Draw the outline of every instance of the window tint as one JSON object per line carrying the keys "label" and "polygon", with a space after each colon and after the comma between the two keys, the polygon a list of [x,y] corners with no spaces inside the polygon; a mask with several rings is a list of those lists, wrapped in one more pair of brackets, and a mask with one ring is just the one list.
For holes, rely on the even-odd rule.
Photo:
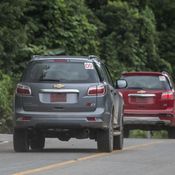
{"label": "window tint", "polygon": [[108,78],[108,82],[112,85],[110,86],[114,86],[110,73],[108,69],[104,64],[103,67],[105,70],[106,74]]}
{"label": "window tint", "polygon": [[33,62],[29,64],[28,68],[23,77],[23,81],[29,82],[33,82],[52,81],[64,82],[81,83],[93,83],[99,81],[98,78],[98,76],[96,70],[93,68],[86,68],[84,63],[82,62],[57,62],[53,62],[40,61],[36,62]]}
{"label": "window tint", "polygon": [[126,80],[128,85],[127,86],[128,89],[142,89],[159,90],[169,90],[170,88],[170,87],[167,80],[165,76],[125,76],[121,78],[124,78]]}

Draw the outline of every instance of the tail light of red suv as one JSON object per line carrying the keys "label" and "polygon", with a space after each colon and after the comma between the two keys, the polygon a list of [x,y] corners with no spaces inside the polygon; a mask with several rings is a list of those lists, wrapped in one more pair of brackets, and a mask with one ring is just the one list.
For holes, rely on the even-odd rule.
{"label": "tail light of red suv", "polygon": [[163,100],[174,100],[174,93],[171,91],[166,91],[168,92],[163,92],[161,98]]}

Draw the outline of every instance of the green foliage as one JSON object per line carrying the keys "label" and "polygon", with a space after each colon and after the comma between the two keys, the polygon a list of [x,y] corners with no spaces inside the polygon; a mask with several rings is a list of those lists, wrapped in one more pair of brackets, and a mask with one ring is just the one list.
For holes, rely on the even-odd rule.
{"label": "green foliage", "polygon": [[147,132],[142,130],[131,130],[130,133],[130,137],[133,138],[147,138]]}
{"label": "green foliage", "polygon": [[102,6],[107,5],[108,1],[109,0],[85,0],[87,5],[92,9],[95,9],[93,10],[98,9]]}
{"label": "green foliage", "polygon": [[89,53],[98,54],[98,45],[99,45],[97,36],[96,31],[97,33],[97,27],[89,22],[87,16],[91,12],[85,7],[84,1],[80,0],[76,0],[72,1],[68,0],[62,1],[64,0],[52,0],[54,1],[46,0],[42,1],[35,0],[31,0],[29,6],[28,10],[26,11],[25,16],[26,21],[28,21],[27,26],[27,32],[30,40],[30,44],[40,47],[44,47],[49,49],[62,48],[66,51],[67,54],[76,55],[88,55]]}
{"label": "green foliage", "polygon": [[168,134],[167,131],[162,130],[160,131],[153,131],[153,135],[152,138],[160,139],[164,138],[162,139],[168,138]]}
{"label": "green foliage", "polygon": [[108,65],[111,65],[111,71],[114,77],[118,77],[122,71],[132,71],[149,70],[160,71],[165,70],[171,72],[172,70],[170,65],[165,59],[160,59],[157,46],[158,40],[158,35],[156,29],[156,23],[153,11],[149,7],[146,1],[131,1],[111,0],[107,5],[102,7],[98,10],[95,13],[106,27],[106,29],[100,37],[102,38],[101,45],[101,57],[105,60]]}
{"label": "green foliage", "polygon": [[21,21],[22,15],[23,17],[23,12],[25,8],[26,0],[1,0],[0,5],[0,54],[0,65],[6,72],[10,72],[13,68],[14,65],[15,67],[15,60],[20,51],[24,46],[26,41],[26,36],[24,28],[24,26]]}
{"label": "green foliage", "polygon": [[3,132],[8,132],[12,125],[12,105],[13,87],[13,82],[11,78],[7,75],[0,72],[0,131]]}
{"label": "green foliage", "polygon": [[174,52],[175,44],[175,19],[175,1],[169,0],[158,0],[154,1],[151,1],[149,2],[155,14],[156,19],[157,23],[157,28],[159,35],[159,44],[158,42],[159,53],[160,57],[165,61],[165,60],[171,64],[170,66],[172,70],[172,75],[174,75],[174,80],[175,78],[175,65],[174,67],[175,61],[175,50]]}
{"label": "green foliage", "polygon": [[158,139],[163,139],[168,138],[168,134],[167,131],[163,130],[159,131],[151,131],[152,132],[148,133],[150,131],[137,130],[131,130],[130,133],[130,137],[133,138],[149,138],[147,137]]}

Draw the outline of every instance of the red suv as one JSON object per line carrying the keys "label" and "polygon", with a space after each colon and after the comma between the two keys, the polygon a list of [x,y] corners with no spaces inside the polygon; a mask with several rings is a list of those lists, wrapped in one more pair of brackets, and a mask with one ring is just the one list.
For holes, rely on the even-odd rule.
{"label": "red suv", "polygon": [[117,87],[122,87],[119,85],[123,83],[123,79],[127,81],[127,88],[123,89],[119,89],[123,96],[125,104],[124,115],[124,122],[125,128],[124,133],[125,137],[129,137],[129,130],[133,129],[152,130],[160,130],[164,129],[168,131],[169,138],[175,138],[175,93],[173,84],[171,79],[169,75],[165,72],[128,72],[122,74],[121,79],[117,81]]}

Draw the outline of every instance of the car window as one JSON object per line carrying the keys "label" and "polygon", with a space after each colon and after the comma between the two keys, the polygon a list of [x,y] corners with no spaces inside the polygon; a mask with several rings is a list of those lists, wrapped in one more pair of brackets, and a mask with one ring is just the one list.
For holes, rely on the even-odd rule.
{"label": "car window", "polygon": [[170,87],[168,82],[165,76],[123,76],[122,78],[126,80],[127,82],[127,88],[130,89],[142,89],[159,90],[170,90]]}
{"label": "car window", "polygon": [[110,73],[108,69],[104,64],[103,67],[105,70],[106,74],[108,78],[108,80],[112,87],[113,86],[114,86]]}
{"label": "car window", "polygon": [[97,73],[92,63],[76,62],[56,62],[36,61],[31,63],[30,63],[24,75],[22,80],[26,82],[36,82],[49,81],[53,81],[75,83],[93,83],[99,81]]}

